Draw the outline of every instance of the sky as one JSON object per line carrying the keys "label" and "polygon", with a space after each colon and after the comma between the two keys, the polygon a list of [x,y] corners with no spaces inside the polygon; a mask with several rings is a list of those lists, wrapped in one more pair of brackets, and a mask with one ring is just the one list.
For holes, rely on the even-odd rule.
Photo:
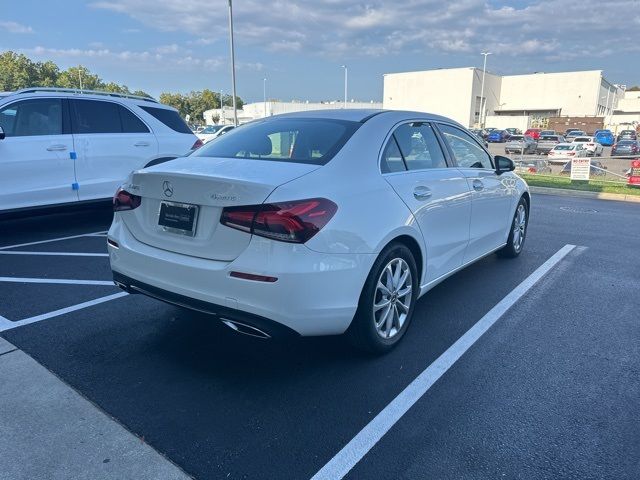
{"label": "sky", "polygon": [[[268,99],[312,101],[343,99],[344,65],[348,68],[349,98],[361,101],[382,101],[383,73],[455,67],[482,66],[481,51],[489,51],[487,71],[502,74],[583,70],[603,70],[606,78],[615,84],[640,85],[640,0],[549,0],[543,1],[413,0],[234,0],[234,27],[236,52],[237,92],[245,101],[262,101],[265,77]],[[63,68],[82,63],[107,81],[114,81],[158,96],[162,91],[185,92],[206,88],[230,93],[231,87],[227,0],[19,0],[0,0],[0,52],[13,49],[35,60],[53,60]]]}

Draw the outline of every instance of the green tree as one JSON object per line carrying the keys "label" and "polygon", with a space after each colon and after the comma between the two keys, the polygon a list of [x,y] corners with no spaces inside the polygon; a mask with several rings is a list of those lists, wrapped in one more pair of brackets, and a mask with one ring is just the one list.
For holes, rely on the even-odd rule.
{"label": "green tree", "polygon": [[0,54],[0,91],[11,91],[32,86],[37,79],[37,65],[24,55],[9,51]]}
{"label": "green tree", "polygon": [[104,84],[99,76],[90,72],[86,67],[80,65],[76,67],[71,67],[59,74],[57,86],[64,88],[70,88],[90,90],[98,90],[103,88]]}

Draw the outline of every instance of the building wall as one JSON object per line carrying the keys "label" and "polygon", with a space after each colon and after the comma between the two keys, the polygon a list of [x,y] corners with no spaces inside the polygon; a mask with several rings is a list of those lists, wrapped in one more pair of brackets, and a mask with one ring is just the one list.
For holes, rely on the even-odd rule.
{"label": "building wall", "polygon": [[630,92],[628,91],[624,93],[624,97],[619,100],[616,110],[620,112],[633,112],[640,113],[640,91],[634,91]]}
{"label": "building wall", "polygon": [[579,116],[596,115],[599,96],[606,95],[606,89],[602,89],[602,71],[592,71],[553,73],[540,73],[524,75],[503,76],[499,110],[514,111],[541,110],[559,110],[559,115]]}
{"label": "building wall", "polygon": [[418,111],[442,115],[453,119],[466,126],[471,124],[474,108],[472,104],[472,87],[474,76],[474,68],[450,69],[384,74],[384,88],[383,105],[385,109]]}

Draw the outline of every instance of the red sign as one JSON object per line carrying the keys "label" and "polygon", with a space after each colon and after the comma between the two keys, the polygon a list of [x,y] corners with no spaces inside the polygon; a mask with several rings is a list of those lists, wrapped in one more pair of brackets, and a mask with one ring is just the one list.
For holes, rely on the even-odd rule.
{"label": "red sign", "polygon": [[638,159],[631,162],[630,175],[628,181],[628,185],[633,186],[640,186],[640,160]]}

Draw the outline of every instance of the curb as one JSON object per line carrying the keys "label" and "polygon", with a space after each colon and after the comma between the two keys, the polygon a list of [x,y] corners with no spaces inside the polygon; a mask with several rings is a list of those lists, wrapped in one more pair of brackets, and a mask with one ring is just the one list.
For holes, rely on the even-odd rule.
{"label": "curb", "polygon": [[640,203],[640,196],[632,195],[596,192],[557,188],[533,186],[530,186],[530,192],[536,194],[540,194],[575,197],[615,201],[623,201],[633,203]]}

